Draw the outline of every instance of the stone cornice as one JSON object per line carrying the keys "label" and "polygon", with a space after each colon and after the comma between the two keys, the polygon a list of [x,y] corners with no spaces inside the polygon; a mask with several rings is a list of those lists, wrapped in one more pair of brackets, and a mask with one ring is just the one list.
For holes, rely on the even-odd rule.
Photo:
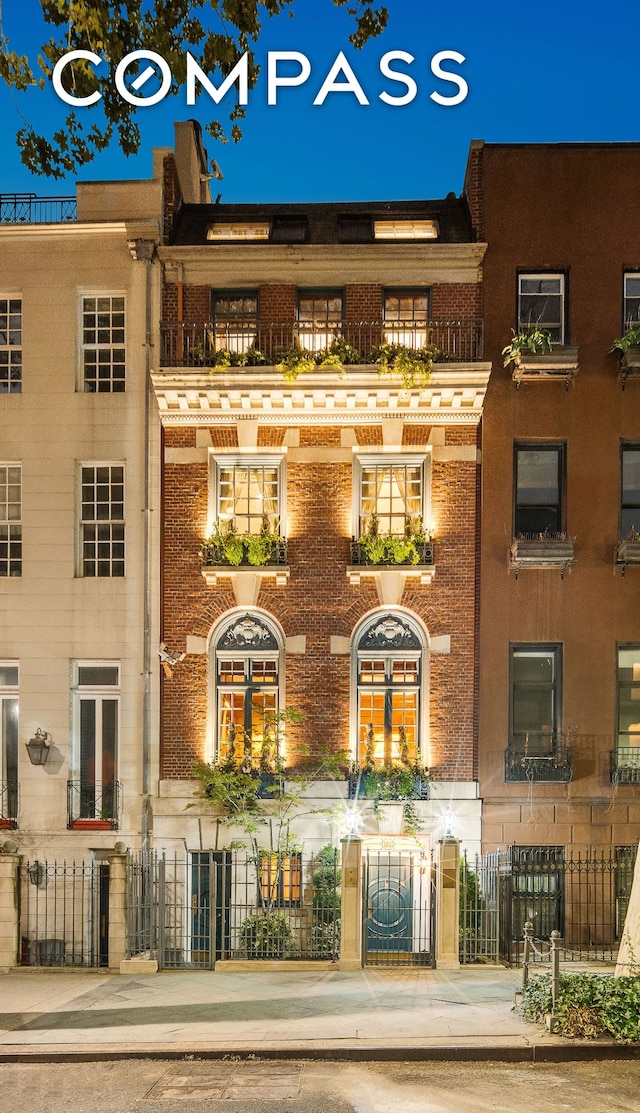
{"label": "stone cornice", "polygon": [[166,279],[170,282],[254,286],[262,284],[329,285],[364,282],[385,285],[422,285],[438,282],[474,283],[479,281],[479,272],[486,249],[485,243],[441,244],[397,244],[378,243],[362,245],[330,244],[296,245],[248,244],[221,244],[159,248],[158,255],[164,265]]}
{"label": "stone cornice", "polygon": [[203,372],[199,369],[183,371],[160,370],[151,374],[162,425],[234,424],[239,421],[251,420],[277,424],[358,424],[378,422],[384,418],[394,418],[416,423],[477,425],[480,419],[491,367],[490,363],[448,364],[446,370],[434,370],[427,384],[404,389],[392,376],[379,376],[375,369],[350,369],[344,378],[318,371],[301,377],[293,383],[288,383],[272,368],[247,369],[233,375]]}

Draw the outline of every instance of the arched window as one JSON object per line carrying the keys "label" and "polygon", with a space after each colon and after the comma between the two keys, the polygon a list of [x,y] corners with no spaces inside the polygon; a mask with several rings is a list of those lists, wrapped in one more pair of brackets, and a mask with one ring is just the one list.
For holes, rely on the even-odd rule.
{"label": "arched window", "polygon": [[239,764],[249,760],[256,766],[259,762],[265,745],[275,745],[275,717],[279,711],[280,697],[282,638],[275,625],[261,615],[245,613],[234,615],[215,636],[212,644],[215,685],[215,736],[217,757],[222,759],[228,756],[231,748]]}
{"label": "arched window", "polygon": [[358,749],[357,760],[361,763],[372,761],[378,765],[399,761],[422,763],[424,740],[421,729],[423,676],[425,652],[424,638],[417,624],[404,615],[380,612],[356,632],[354,655]]}

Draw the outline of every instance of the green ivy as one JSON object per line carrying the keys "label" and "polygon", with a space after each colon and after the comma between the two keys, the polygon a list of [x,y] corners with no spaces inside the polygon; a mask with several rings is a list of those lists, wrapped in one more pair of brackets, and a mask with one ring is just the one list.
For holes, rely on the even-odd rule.
{"label": "green ivy", "polygon": [[[609,974],[560,973],[557,1005],[554,1015],[559,1033],[569,1038],[596,1038],[605,1034],[623,1042],[640,1041],[640,976],[615,977]],[[552,1010],[551,974],[544,974],[530,978],[522,997],[522,1011],[526,1020],[540,1023]]]}

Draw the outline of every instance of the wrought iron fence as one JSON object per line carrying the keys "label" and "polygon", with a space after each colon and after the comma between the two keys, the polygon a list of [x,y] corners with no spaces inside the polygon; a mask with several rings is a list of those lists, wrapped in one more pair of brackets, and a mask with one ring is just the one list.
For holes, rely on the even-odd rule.
{"label": "wrought iron fence", "polygon": [[499,960],[499,902],[498,873],[499,853],[495,852],[469,860],[465,851],[460,862],[459,953],[460,962],[464,964],[485,963],[496,964]]}
{"label": "wrought iron fence", "polygon": [[42,197],[29,193],[2,193],[0,197],[0,224],[64,223],[76,221],[76,197]]}
{"label": "wrought iron fence", "polygon": [[160,968],[213,968],[217,959],[337,959],[340,945],[340,873],[337,850],[325,851],[314,857],[296,853],[280,855],[263,849],[254,853],[209,850],[180,855],[128,859],[127,903],[142,897],[140,912],[127,918],[127,954],[155,953]]}
{"label": "wrought iron fence", "polygon": [[435,962],[434,950],[435,928],[435,877],[432,856],[426,852],[414,853],[387,851],[369,851],[364,858],[363,895],[363,962],[368,965],[387,965],[432,966]]}
{"label": "wrought iron fence", "polygon": [[435,363],[460,362],[477,362],[483,358],[483,324],[481,319],[466,318],[453,320],[431,320],[421,323],[408,322],[401,324],[381,321],[344,321],[327,325],[325,321],[315,325],[294,320],[275,322],[255,321],[225,325],[218,322],[162,322],[160,326],[161,336],[161,366],[166,367],[254,366],[277,364],[292,347],[312,355],[334,347],[334,354],[345,364],[373,364],[378,358],[380,345],[396,344],[415,349],[426,348]]}
{"label": "wrought iron fence", "polygon": [[102,967],[108,965],[108,925],[109,869],[108,863],[93,861],[41,861],[37,860],[23,862],[20,875],[21,964],[35,966]]}
{"label": "wrought iron fence", "polygon": [[496,865],[498,875],[500,956],[512,966],[521,964],[525,922],[531,921],[541,962],[550,952],[549,940],[552,930],[560,931],[560,954],[562,962],[585,961],[614,962],[620,944],[631,888],[637,846],[606,848],[569,849],[568,854],[563,847],[513,847],[499,855]]}

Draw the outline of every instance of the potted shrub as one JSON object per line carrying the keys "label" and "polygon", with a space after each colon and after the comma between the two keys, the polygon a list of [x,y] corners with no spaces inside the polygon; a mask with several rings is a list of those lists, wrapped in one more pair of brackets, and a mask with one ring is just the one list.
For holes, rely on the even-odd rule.
{"label": "potted shrub", "polygon": [[281,911],[267,908],[256,912],[247,917],[241,924],[239,942],[241,952],[251,959],[282,959],[292,952],[294,944],[294,934],[287,915]]}

